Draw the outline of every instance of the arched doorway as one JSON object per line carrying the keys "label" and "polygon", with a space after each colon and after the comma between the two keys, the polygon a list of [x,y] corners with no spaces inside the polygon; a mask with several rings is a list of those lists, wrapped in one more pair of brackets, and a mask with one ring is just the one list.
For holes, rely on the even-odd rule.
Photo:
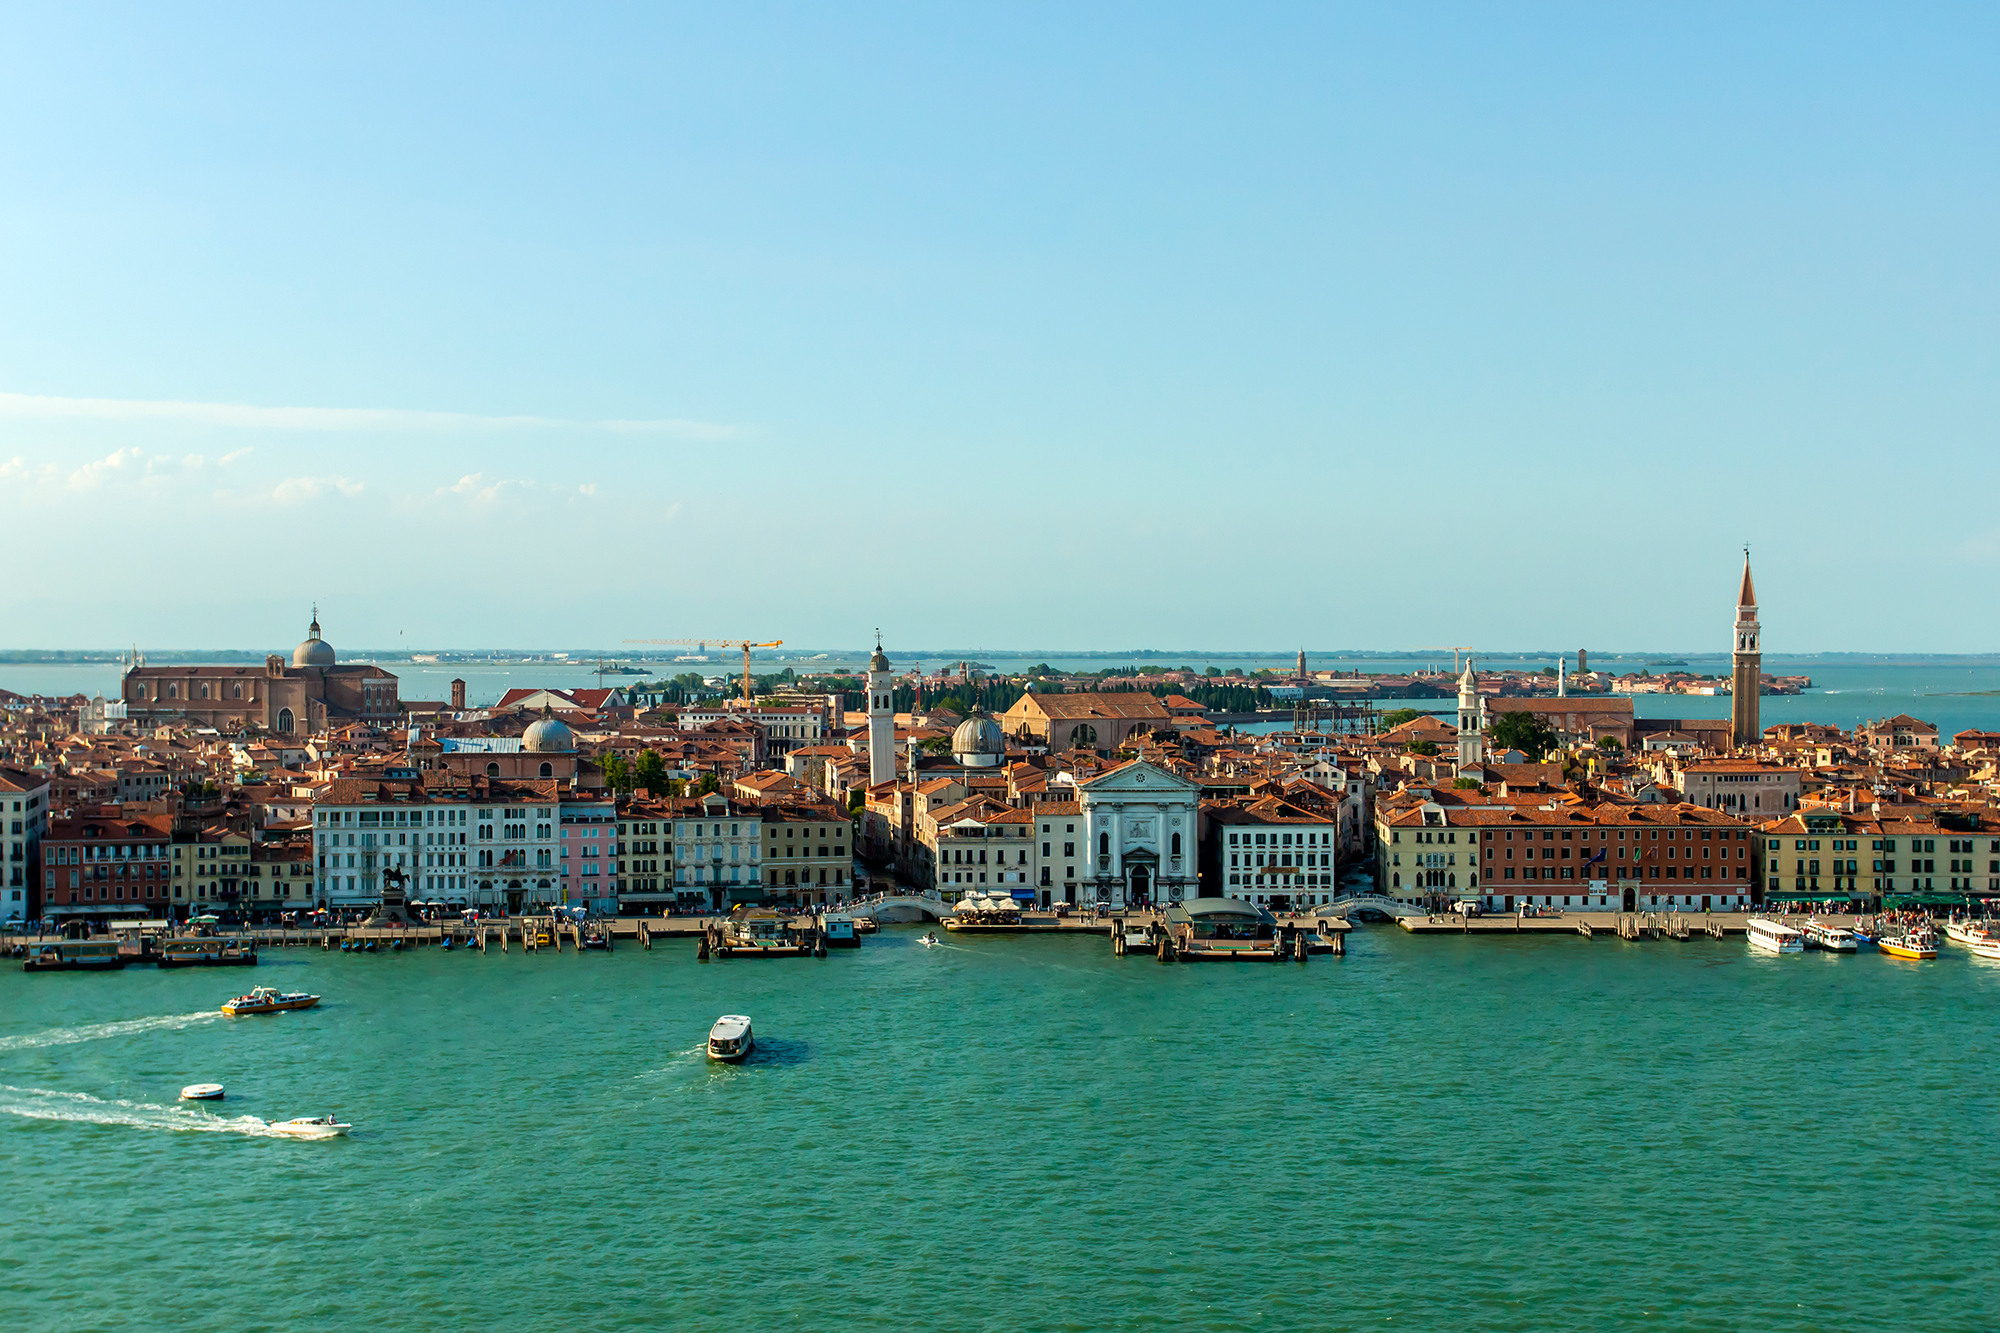
{"label": "arched doorway", "polygon": [[1635,890],[1629,886],[1623,890],[1623,911],[1630,912],[1635,911]]}
{"label": "arched doorway", "polygon": [[1130,901],[1141,904],[1150,904],[1151,873],[1145,865],[1139,865],[1132,868],[1130,876]]}

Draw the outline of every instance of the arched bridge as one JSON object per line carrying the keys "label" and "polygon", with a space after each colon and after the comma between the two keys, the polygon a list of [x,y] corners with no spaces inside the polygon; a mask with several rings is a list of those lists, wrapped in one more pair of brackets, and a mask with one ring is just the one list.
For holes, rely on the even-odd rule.
{"label": "arched bridge", "polygon": [[952,907],[935,894],[900,893],[878,895],[855,904],[845,910],[851,915],[869,917],[879,923],[913,923],[927,920],[941,921],[952,913]]}
{"label": "arched bridge", "polygon": [[1335,912],[1346,915],[1357,909],[1371,909],[1379,911],[1393,918],[1406,917],[1423,917],[1427,914],[1422,910],[1381,895],[1366,894],[1342,898],[1331,903],[1306,910],[1316,914]]}

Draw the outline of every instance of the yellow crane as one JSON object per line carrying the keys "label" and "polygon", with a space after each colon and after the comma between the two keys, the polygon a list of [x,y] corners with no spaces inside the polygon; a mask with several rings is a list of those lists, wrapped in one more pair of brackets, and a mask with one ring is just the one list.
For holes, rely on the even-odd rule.
{"label": "yellow crane", "polygon": [[687,638],[649,638],[645,639],[626,639],[624,643],[664,646],[697,646],[705,649],[710,644],[739,647],[743,655],[742,682],[742,695],[745,703],[754,702],[753,682],[751,671],[751,653],[752,649],[782,646],[783,641],[756,642],[743,639],[720,638],[691,639]]}
{"label": "yellow crane", "polygon": [[1448,646],[1420,646],[1412,650],[1417,652],[1438,651],[1452,651],[1454,655],[1454,666],[1453,673],[1456,677],[1462,670],[1459,661],[1459,653],[1470,654],[1473,650],[1473,646]]}

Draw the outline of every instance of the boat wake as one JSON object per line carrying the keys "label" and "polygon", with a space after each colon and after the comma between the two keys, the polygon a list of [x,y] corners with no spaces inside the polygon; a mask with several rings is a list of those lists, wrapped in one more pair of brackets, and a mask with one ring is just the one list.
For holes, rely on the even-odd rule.
{"label": "boat wake", "polygon": [[255,1116],[221,1117],[186,1106],[169,1106],[121,1100],[105,1100],[82,1093],[0,1085],[0,1113],[32,1119],[110,1125],[181,1132],[231,1133],[253,1137],[274,1137],[267,1122]]}
{"label": "boat wake", "polygon": [[210,1009],[189,1014],[160,1016],[54,1029],[39,1033],[0,1037],[0,1052],[66,1045],[100,1039],[128,1036],[152,1031],[175,1030],[217,1020],[220,1016],[218,1010]]}

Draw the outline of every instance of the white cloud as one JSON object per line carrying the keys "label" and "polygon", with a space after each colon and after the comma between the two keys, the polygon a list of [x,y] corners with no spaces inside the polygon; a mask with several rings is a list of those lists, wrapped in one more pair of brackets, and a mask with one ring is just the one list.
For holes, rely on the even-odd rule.
{"label": "white cloud", "polygon": [[292,505],[320,500],[336,493],[347,498],[358,498],[365,489],[363,484],[342,476],[294,477],[280,482],[271,490],[270,498],[281,504]]}
{"label": "white cloud", "polygon": [[[493,416],[463,413],[361,408],[267,407],[240,404],[61,397],[0,392],[0,419],[65,420],[128,424],[163,423],[242,429],[318,432],[463,432],[467,431],[575,429],[708,440],[727,438],[742,433],[736,426],[679,419],[585,421],[526,416]],[[248,451],[239,451],[222,457],[225,463]]]}
{"label": "white cloud", "polygon": [[594,483],[586,483],[578,486],[577,490],[580,495],[588,497],[593,497],[597,495],[598,491],[598,486]]}
{"label": "white cloud", "polygon": [[86,464],[69,473],[68,483],[72,489],[95,489],[114,476],[127,473],[128,467],[135,472],[144,459],[143,451],[134,447],[114,451],[106,457]]}

